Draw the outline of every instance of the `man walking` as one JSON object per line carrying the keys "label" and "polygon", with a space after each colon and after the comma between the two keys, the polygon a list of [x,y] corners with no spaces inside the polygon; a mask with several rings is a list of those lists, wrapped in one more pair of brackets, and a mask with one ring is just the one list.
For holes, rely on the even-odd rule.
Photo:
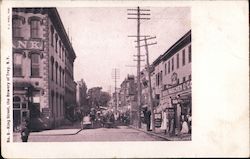
{"label": "man walking", "polygon": [[147,131],[150,131],[150,127],[151,119],[150,121],[151,117],[151,111],[147,109],[149,108],[146,107],[145,114],[145,121],[147,125]]}

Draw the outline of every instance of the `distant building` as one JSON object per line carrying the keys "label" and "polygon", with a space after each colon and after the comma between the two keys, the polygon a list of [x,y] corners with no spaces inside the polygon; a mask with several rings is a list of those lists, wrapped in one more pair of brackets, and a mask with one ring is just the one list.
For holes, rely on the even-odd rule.
{"label": "distant building", "polygon": [[[73,64],[76,57],[75,53],[68,37],[56,8],[14,8],[12,13],[13,47],[13,106],[14,126],[14,130],[18,130],[22,120],[29,117],[33,125],[34,129],[48,128],[52,128],[62,124],[66,114],[65,105],[69,96],[74,96],[75,92],[73,74]],[[67,89],[69,85],[72,87],[70,94]]]}
{"label": "distant building", "polygon": [[121,86],[119,94],[120,94],[120,104],[119,109],[123,111],[130,110],[134,108],[135,108],[136,102],[136,89],[135,76],[131,75],[128,75],[121,84],[120,86]]}
{"label": "distant building", "polygon": [[82,80],[77,82],[76,93],[76,101],[78,109],[82,112],[85,112],[86,113],[90,111],[90,108],[88,104],[87,97],[87,86],[83,79]]}

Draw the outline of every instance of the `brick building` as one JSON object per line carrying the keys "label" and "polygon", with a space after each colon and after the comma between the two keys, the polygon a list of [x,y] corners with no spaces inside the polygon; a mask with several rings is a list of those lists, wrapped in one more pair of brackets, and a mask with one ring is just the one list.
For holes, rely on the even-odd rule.
{"label": "brick building", "polygon": [[[76,57],[74,50],[67,35],[59,15],[56,8],[13,8],[12,12],[13,48],[13,106],[14,126],[14,130],[18,130],[19,126],[24,118],[29,118],[34,129],[52,128],[61,125],[66,116],[65,105],[66,101],[71,101],[74,105],[75,96],[75,83],[73,77],[73,64]],[[71,87],[71,92],[68,93],[67,87]],[[71,100],[66,100],[67,96]],[[71,93],[71,97],[67,95]]]}

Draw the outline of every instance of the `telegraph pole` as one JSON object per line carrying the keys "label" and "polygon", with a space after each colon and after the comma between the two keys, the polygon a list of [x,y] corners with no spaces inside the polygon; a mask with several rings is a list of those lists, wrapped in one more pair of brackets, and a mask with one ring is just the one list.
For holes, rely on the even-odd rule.
{"label": "telegraph pole", "polygon": [[[141,92],[140,75],[140,64],[141,60],[140,47],[137,47],[137,80],[137,97],[138,113],[137,111],[138,119],[138,128],[141,128]],[[142,37],[140,34],[140,20],[148,20],[151,18],[140,17],[142,16],[149,15],[151,14],[145,13],[141,13],[145,11],[151,11],[147,9],[140,9],[139,5],[137,8],[138,9],[127,9],[127,10],[132,12],[133,13],[128,13],[128,15],[136,15],[136,17],[128,17],[128,19],[133,19],[137,20],[137,35],[135,36],[128,36],[131,37],[136,37],[137,39],[137,46],[140,46],[140,37]],[[143,36],[143,37],[147,37],[148,36]]]}
{"label": "telegraph pole", "polygon": [[112,74],[112,79],[114,79],[115,85],[115,111],[119,110],[118,109],[118,102],[117,87],[117,79],[119,79],[119,69],[115,68],[114,67]]}
{"label": "telegraph pole", "polygon": [[149,45],[153,45],[157,44],[156,42],[148,44],[147,41],[147,40],[156,38],[157,37],[152,37],[148,38],[144,37],[144,39],[140,40],[140,41],[144,40],[145,44],[145,45],[138,46],[138,47],[142,47],[145,46],[146,55],[147,61],[146,59],[147,63],[147,70],[148,74],[149,86],[149,101],[148,103],[150,104],[150,108],[152,113],[151,112],[152,119],[151,117],[152,129],[153,133],[155,130],[155,123],[154,119],[155,119],[154,109],[153,98],[152,93],[151,78],[151,73],[149,61],[148,48]]}

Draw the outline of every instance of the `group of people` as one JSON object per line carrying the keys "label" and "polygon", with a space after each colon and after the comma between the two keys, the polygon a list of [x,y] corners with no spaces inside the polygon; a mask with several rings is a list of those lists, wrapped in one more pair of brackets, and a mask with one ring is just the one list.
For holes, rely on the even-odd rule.
{"label": "group of people", "polygon": [[[176,134],[175,130],[177,123],[176,125],[175,117],[170,115],[171,114],[167,113],[166,108],[162,113],[162,118],[161,129],[165,131],[164,132],[165,134],[170,133],[170,134],[175,132]],[[179,131],[177,131],[181,134],[186,134],[191,133],[192,125],[192,119],[191,114],[186,114],[188,115],[181,115],[180,117],[179,126],[180,124]]]}

